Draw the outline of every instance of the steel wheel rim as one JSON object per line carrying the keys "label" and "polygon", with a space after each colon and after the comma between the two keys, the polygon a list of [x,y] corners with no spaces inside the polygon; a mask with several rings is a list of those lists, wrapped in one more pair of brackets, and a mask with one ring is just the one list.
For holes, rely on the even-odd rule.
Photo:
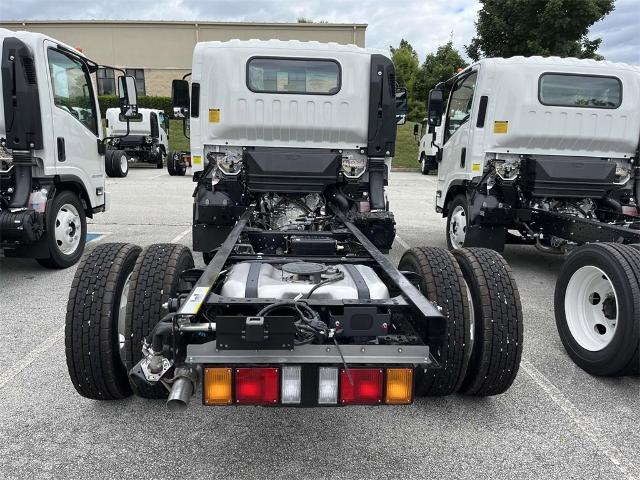
{"label": "steel wheel rim", "polygon": [[128,171],[128,160],[126,155],[121,155],[120,162],[120,167],[122,172],[124,173]]}
{"label": "steel wheel rim", "polygon": [[459,249],[463,247],[466,235],[467,222],[466,217],[466,213],[464,207],[459,205],[454,208],[451,218],[449,228],[449,235],[451,243],[454,249]]}
{"label": "steel wheel rim", "polygon": [[80,217],[77,208],[71,204],[63,204],[57,213],[54,228],[54,236],[57,247],[62,254],[71,255],[78,249],[82,235],[82,226]]}
{"label": "steel wheel rim", "polygon": [[564,303],[566,321],[570,332],[574,340],[584,349],[595,352],[606,348],[612,341],[616,331],[618,320],[618,308],[619,304],[617,294],[609,277],[598,267],[588,265],[580,268],[574,272],[567,285]]}
{"label": "steel wheel rim", "polygon": [[120,296],[117,327],[119,348],[119,352],[121,360],[124,365],[125,359],[124,350],[126,338],[125,337],[125,327],[126,313],[128,301],[128,296],[130,288],[132,273],[129,273],[125,280],[122,291]]}
{"label": "steel wheel rim", "polygon": [[421,160],[421,172],[424,173],[426,172],[426,159],[423,157]]}

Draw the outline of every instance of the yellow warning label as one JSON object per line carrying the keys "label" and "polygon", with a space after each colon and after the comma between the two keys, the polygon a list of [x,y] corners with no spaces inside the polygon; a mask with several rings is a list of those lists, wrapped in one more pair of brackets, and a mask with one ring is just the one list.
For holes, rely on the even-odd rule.
{"label": "yellow warning label", "polygon": [[220,123],[220,109],[209,109],[209,122],[212,123]]}
{"label": "yellow warning label", "polygon": [[197,165],[201,165],[202,163],[202,157],[200,156],[193,156],[192,159],[192,164]]}
{"label": "yellow warning label", "polygon": [[472,164],[472,171],[475,172],[480,172],[481,170],[481,165],[479,163],[476,163]]}
{"label": "yellow warning label", "polygon": [[493,130],[494,134],[506,134],[508,131],[508,121],[494,121],[494,126]]}

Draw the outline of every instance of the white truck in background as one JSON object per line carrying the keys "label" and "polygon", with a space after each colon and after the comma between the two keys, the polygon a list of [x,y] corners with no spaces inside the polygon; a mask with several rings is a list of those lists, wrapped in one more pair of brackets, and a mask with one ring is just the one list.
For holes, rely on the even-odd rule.
{"label": "white truck in background", "polygon": [[128,163],[121,162],[123,151],[126,155],[127,159],[154,164],[159,169],[163,168],[164,160],[169,154],[169,119],[162,110],[143,108],[138,108],[138,114],[133,118],[127,119],[119,108],[108,108],[106,112],[106,126],[107,136],[111,138],[105,159],[106,175],[120,177],[126,176],[128,169]]}
{"label": "white truck in background", "polygon": [[[595,375],[637,374],[640,367],[640,238],[640,68],[624,64],[567,58],[517,57],[482,59],[429,92],[428,116],[431,127],[443,126],[442,140],[435,142],[438,147],[437,211],[447,218],[447,241],[450,248],[486,247],[501,251],[507,243],[530,244],[545,252],[558,253],[572,252],[561,271],[556,289],[555,306],[558,329],[565,348],[576,363]],[[449,92],[445,108],[444,91]]]}
{"label": "white truck in background", "polygon": [[436,127],[428,124],[428,118],[424,118],[420,124],[414,124],[414,137],[418,143],[418,162],[420,165],[420,170],[423,175],[428,175],[430,172],[438,169],[437,156],[438,149],[437,145],[441,138],[441,127]]}
{"label": "white truck in background", "polygon": [[[93,75],[99,66],[73,48],[45,35],[29,32],[16,32],[0,28],[1,71],[0,89],[0,249],[6,257],[32,257],[47,268],[65,268],[77,263],[83,252],[87,235],[86,218],[105,210],[108,203],[105,188],[104,154],[105,147]],[[134,116],[136,108],[135,79],[123,76],[118,79],[123,115]]]}

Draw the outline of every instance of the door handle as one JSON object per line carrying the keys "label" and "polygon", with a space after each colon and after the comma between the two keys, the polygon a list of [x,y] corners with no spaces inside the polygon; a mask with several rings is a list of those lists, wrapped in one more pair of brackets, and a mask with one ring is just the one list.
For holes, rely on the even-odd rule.
{"label": "door handle", "polygon": [[57,137],[57,145],[58,161],[63,162],[66,160],[65,141],[63,137]]}
{"label": "door handle", "polygon": [[463,147],[461,150],[460,166],[461,168],[465,168],[466,162],[466,147]]}

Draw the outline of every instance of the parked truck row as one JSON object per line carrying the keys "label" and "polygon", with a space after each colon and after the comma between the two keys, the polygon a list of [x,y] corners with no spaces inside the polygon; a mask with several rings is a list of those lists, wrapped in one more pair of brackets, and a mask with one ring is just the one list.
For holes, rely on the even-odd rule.
{"label": "parked truck row", "polygon": [[128,397],[167,398],[169,408],[184,409],[199,388],[205,405],[337,406],[411,404],[416,396],[459,394],[482,396],[505,393],[517,375],[523,344],[523,309],[511,269],[499,252],[509,242],[532,244],[547,252],[573,250],[560,273],[555,299],[558,330],[569,355],[586,370],[599,375],[637,374],[640,320],[639,175],[637,167],[640,120],[634,109],[640,92],[639,72],[625,66],[557,59],[485,59],[430,91],[422,171],[438,166],[437,208],[447,219],[449,251],[433,247],[410,248],[394,266],[386,255],[395,240],[395,220],[385,193],[396,142],[396,125],[406,118],[406,92],[396,85],[394,64],[382,53],[353,46],[291,41],[199,42],[194,50],[192,77],[172,82],[173,106],[190,138],[190,151],[169,154],[163,112],[138,109],[133,77],[118,78],[121,106],[107,114],[107,136],[103,131],[91,75],[100,67],[75,50],[40,34],[0,30],[2,50],[0,241],[6,255],[35,257],[43,265],[61,268],[77,263],[84,249],[87,217],[108,208],[105,173],[125,176],[132,155],[160,166],[165,153],[171,174],[183,174],[188,161],[194,169],[193,250],[202,253],[206,267],[196,269],[191,250],[183,245],[102,243],[80,261],[70,292],[65,329],[67,366],[75,388],[83,397],[104,400]]}

